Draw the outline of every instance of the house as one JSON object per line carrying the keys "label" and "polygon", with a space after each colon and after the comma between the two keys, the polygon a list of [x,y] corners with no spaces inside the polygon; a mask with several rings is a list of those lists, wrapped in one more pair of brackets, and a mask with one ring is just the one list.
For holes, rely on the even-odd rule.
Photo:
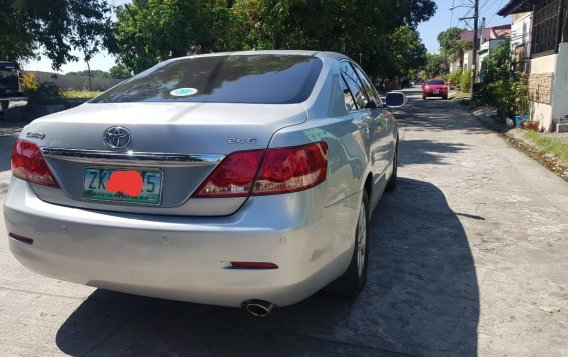
{"label": "house", "polygon": [[568,114],[568,0],[511,0],[496,13],[501,16],[516,15],[517,25],[521,19],[526,19],[523,14],[530,13],[530,27],[526,34],[526,40],[523,44],[523,53],[518,56],[523,57],[528,64],[524,72],[529,72],[529,103],[531,119],[539,121],[541,129],[548,131],[563,128],[566,124],[557,126],[562,118]]}
{"label": "house", "polygon": [[512,14],[512,24],[511,47],[512,63],[514,67],[513,70],[518,73],[528,74],[530,71],[530,50],[531,38],[530,33],[532,21],[532,11]]}
{"label": "house", "polygon": [[[511,25],[509,24],[497,26],[483,29],[483,36],[481,36],[482,30],[478,31],[476,38],[478,45],[477,68],[481,68],[481,64],[484,57],[488,55],[492,50],[496,48],[507,38],[511,36]],[[473,51],[469,50],[464,53],[463,62],[463,70],[464,72],[473,68]],[[460,40],[472,42],[474,37],[473,31],[465,31],[460,34]],[[450,71],[459,69],[459,66],[455,64],[450,64]]]}
{"label": "house", "polygon": [[[477,34],[477,38],[478,46],[482,41],[481,37],[486,41],[493,40],[497,39],[511,36],[511,31],[512,25],[508,24],[503,25],[485,28],[483,32],[483,36],[481,36],[482,32],[479,30]],[[473,41],[473,31],[465,31],[460,34],[460,40],[465,41],[469,41],[469,42]]]}

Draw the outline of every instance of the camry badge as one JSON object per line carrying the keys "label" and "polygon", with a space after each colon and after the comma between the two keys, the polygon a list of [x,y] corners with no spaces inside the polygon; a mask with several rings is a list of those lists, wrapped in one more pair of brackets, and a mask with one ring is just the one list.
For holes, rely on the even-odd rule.
{"label": "camry badge", "polygon": [[104,133],[103,138],[104,143],[108,146],[114,149],[117,148],[122,148],[129,144],[131,140],[130,132],[126,128],[118,126],[108,128]]}
{"label": "camry badge", "polygon": [[26,137],[30,138],[43,139],[45,138],[45,134],[43,133],[27,132],[26,135]]}

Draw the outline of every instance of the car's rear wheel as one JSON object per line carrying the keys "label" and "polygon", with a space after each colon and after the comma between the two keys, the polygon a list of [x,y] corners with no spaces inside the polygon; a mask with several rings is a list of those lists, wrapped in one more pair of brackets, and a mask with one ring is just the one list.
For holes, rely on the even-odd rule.
{"label": "car's rear wheel", "polygon": [[422,99],[425,100],[426,100],[427,97],[424,95],[422,95]]}
{"label": "car's rear wheel", "polygon": [[353,255],[349,266],[346,272],[323,290],[332,294],[348,297],[355,297],[362,291],[366,283],[367,277],[368,253],[368,233],[367,229],[368,225],[369,214],[368,193],[364,191],[359,214],[355,236],[355,245]]}
{"label": "car's rear wheel", "polygon": [[447,100],[448,98],[448,96],[446,95],[442,97],[444,99],[442,100]]}

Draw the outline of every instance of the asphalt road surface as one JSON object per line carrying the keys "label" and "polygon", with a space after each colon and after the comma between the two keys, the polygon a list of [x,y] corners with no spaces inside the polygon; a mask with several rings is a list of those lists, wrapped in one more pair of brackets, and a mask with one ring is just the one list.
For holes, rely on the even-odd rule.
{"label": "asphalt road surface", "polygon": [[4,224],[0,220],[0,304],[0,355],[44,356],[68,354],[73,356],[140,355],[316,355],[391,356],[406,355],[429,356],[568,356],[568,184],[511,146],[499,135],[487,129],[451,102],[435,99],[422,101],[415,89],[409,92],[410,104],[397,114],[400,126],[399,186],[395,192],[386,195],[372,217],[368,284],[359,299],[351,301],[319,293],[297,305],[275,309],[267,319],[254,318],[237,309],[208,306],[140,297],[76,285],[39,276],[20,266],[8,251]]}

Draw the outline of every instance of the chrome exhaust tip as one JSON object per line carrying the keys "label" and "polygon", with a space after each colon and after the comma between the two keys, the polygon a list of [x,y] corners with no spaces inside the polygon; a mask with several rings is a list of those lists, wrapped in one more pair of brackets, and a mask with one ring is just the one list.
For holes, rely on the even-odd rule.
{"label": "chrome exhaust tip", "polygon": [[262,300],[248,300],[243,302],[242,306],[251,314],[256,317],[265,317],[271,312],[275,305],[272,303]]}

